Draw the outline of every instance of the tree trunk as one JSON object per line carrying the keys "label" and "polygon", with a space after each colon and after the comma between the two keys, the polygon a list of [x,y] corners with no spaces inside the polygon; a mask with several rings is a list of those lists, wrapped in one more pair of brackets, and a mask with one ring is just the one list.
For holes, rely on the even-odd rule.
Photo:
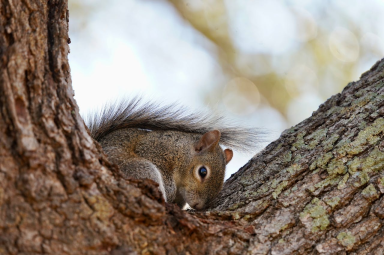
{"label": "tree trunk", "polygon": [[223,190],[207,212],[186,212],[173,205],[165,204],[154,183],[150,181],[126,180],[121,177],[116,167],[108,162],[99,145],[92,140],[80,116],[74,99],[67,56],[69,49],[67,0],[40,1],[36,0],[10,1],[0,1],[0,115],[0,254],[273,254],[384,254],[384,248],[384,169],[384,144],[382,140],[384,128],[384,60],[378,63],[357,82],[349,84],[342,93],[334,96],[326,102],[308,119],[285,132],[226,182]]}

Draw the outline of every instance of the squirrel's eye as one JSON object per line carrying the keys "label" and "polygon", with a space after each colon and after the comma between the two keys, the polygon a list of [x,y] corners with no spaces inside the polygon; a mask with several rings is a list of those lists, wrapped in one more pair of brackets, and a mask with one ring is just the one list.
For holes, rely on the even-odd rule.
{"label": "squirrel's eye", "polygon": [[200,167],[200,168],[198,172],[201,178],[205,178],[207,176],[208,172],[206,168],[204,167]]}

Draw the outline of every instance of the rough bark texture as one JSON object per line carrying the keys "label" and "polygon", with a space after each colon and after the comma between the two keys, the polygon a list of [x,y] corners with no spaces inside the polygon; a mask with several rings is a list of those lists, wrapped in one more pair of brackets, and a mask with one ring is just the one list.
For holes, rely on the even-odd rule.
{"label": "rough bark texture", "polygon": [[382,140],[384,128],[384,61],[379,62],[356,83],[350,83],[341,94],[334,96],[324,103],[312,117],[284,132],[280,138],[255,157],[227,182],[219,198],[213,203],[210,211],[197,213],[181,211],[177,206],[164,204],[152,181],[123,180],[114,166],[110,165],[99,147],[90,137],[79,114],[73,96],[67,55],[69,50],[67,1],[57,0],[44,1],[34,0],[12,1],[4,0],[0,2],[0,198],[0,254],[257,254],[384,254],[384,248],[384,169],[384,144]]}

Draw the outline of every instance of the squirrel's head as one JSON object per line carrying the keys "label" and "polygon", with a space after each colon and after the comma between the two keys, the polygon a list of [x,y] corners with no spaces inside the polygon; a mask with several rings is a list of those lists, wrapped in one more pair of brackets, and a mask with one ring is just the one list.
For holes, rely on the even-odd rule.
{"label": "squirrel's head", "polygon": [[224,181],[226,164],[232,159],[233,154],[232,150],[228,149],[223,150],[219,144],[221,134],[219,130],[214,130],[208,132],[201,136],[199,140],[191,147],[193,156],[191,162],[184,173],[184,176],[181,176],[181,184],[179,188],[180,194],[189,205],[193,208],[199,210],[203,209],[213,198],[215,198],[222,188]]}

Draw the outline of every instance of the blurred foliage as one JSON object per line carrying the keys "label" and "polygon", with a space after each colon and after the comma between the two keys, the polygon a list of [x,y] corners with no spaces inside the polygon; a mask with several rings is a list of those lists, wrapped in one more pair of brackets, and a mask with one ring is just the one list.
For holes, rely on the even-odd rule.
{"label": "blurred foliage", "polygon": [[70,11],[70,26],[72,34],[81,33],[87,32],[87,29],[92,16],[99,10],[103,8],[107,3],[100,0],[81,0],[83,1],[75,0],[69,0],[68,6]]}
{"label": "blurred foliage", "polygon": [[[219,104],[234,113],[247,118],[258,109],[273,107],[285,118],[284,122],[294,124],[306,117],[322,102],[334,94],[340,92],[347,83],[357,79],[365,71],[384,55],[384,30],[380,28],[380,23],[384,22],[384,2],[375,0],[363,1],[324,1],[320,0],[314,1],[290,0],[283,1],[239,0],[142,0],[141,4],[153,5],[157,12],[165,11],[157,8],[159,2],[172,6],[183,20],[192,27],[214,46],[208,49],[221,69],[221,74],[212,74],[212,86],[205,90],[204,101],[206,105]],[[130,15],[137,15],[146,20],[146,13],[136,13],[134,7],[138,4],[138,0],[131,0],[129,5],[123,5],[122,1],[80,0],[69,0],[71,18],[70,23],[72,35],[92,33],[87,28],[89,20],[101,19],[96,13],[101,12],[106,5],[114,5],[123,12],[123,16]],[[144,34],[161,34],[150,18],[147,25],[138,28]],[[94,37],[90,36],[93,45],[104,29],[111,29],[106,27],[95,29]],[[137,24],[129,24],[129,19],[123,19],[118,25],[132,28]],[[160,51],[155,42],[144,35],[151,41],[148,45]],[[129,34],[128,30],[122,30],[129,37],[135,37],[140,33]],[[163,35],[162,42],[169,40]],[[172,54],[166,51],[164,55]]]}
{"label": "blurred foliage", "polygon": [[[324,19],[314,20],[309,13],[302,9],[297,9],[285,1],[285,8],[292,15],[296,29],[296,45],[288,52],[281,54],[276,54],[265,52],[245,52],[235,46],[234,41],[236,33],[229,28],[231,20],[228,14],[229,1],[219,0],[200,1],[196,0],[168,0],[177,10],[183,18],[215,45],[218,50],[218,61],[230,80],[237,77],[243,77],[247,79],[238,79],[239,83],[250,80],[260,93],[263,103],[273,107],[287,117],[287,108],[290,102],[301,94],[310,90],[316,93],[324,100],[331,95],[340,91],[348,83],[357,78],[357,72],[366,71],[358,69],[364,55],[368,55],[377,60],[383,57],[383,51],[377,47],[362,44],[355,38],[362,38],[365,34],[364,27],[346,15],[340,7],[333,6],[332,1],[319,5],[318,10]],[[343,28],[335,29],[334,25],[322,24],[328,22],[335,22],[329,16],[329,9],[334,9],[338,11],[338,17],[348,30]],[[243,98],[249,97],[249,90],[244,88],[239,91]],[[220,93],[213,92],[208,96],[208,100],[216,100]],[[288,66],[285,70],[279,71],[279,65]],[[236,15],[242,16],[243,13],[230,10]],[[252,30],[252,25],[244,29]],[[247,100],[256,104],[261,104],[252,100]],[[271,12],[271,20],[275,18]],[[302,66],[294,66],[299,62]],[[245,3],[247,1],[237,1]]]}

